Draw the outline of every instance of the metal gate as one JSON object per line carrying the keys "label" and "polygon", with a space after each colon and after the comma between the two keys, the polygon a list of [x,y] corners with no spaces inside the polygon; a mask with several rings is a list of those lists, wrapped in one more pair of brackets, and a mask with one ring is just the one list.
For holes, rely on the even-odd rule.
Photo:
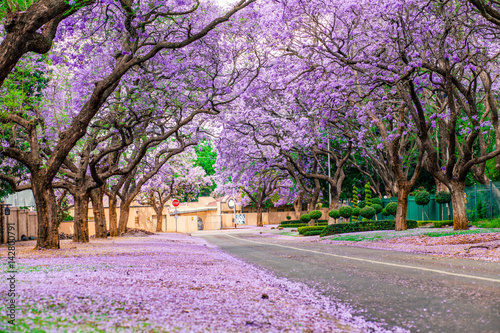
{"label": "metal gate", "polygon": [[199,216],[197,221],[198,225],[198,230],[204,230],[204,226],[203,221]]}
{"label": "metal gate", "polygon": [[220,215],[210,215],[205,217],[204,230],[218,230],[222,228],[222,216]]}

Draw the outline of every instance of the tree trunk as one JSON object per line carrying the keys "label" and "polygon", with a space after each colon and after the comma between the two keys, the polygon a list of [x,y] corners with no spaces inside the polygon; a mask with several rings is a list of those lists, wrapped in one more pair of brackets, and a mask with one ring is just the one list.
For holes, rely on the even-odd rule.
{"label": "tree trunk", "polygon": [[293,204],[294,209],[296,218],[296,220],[299,220],[301,214],[302,208],[302,204],[303,194],[304,193],[300,192],[295,200]]}
{"label": "tree trunk", "polygon": [[163,230],[163,206],[159,207],[154,211],[156,211],[157,219],[156,233],[157,232],[162,232]]}
{"label": "tree trunk", "polygon": [[109,200],[109,210],[110,230],[110,237],[114,237],[118,236],[118,229],[117,208],[117,202],[115,194],[110,196],[108,196]]}
{"label": "tree trunk", "polygon": [[132,203],[122,201],[120,207],[120,213],[118,230],[120,234],[125,233],[127,229],[128,219],[129,219],[130,205]]}
{"label": "tree trunk", "polygon": [[89,197],[87,193],[78,192],[74,196],[75,215],[74,218],[74,227],[73,242],[80,242],[87,243],[89,242],[88,219],[88,203]]}
{"label": "tree trunk", "polygon": [[60,249],[58,226],[56,197],[53,189],[50,183],[45,185],[42,180],[36,179],[36,175],[32,174],[32,188],[37,208],[38,228],[37,242],[35,249]]}
{"label": "tree trunk", "polygon": [[94,215],[95,224],[96,238],[107,238],[107,234],[106,221],[103,201],[104,191],[102,187],[98,188],[92,190],[90,194],[92,202],[92,206]]}
{"label": "tree trunk", "polygon": [[448,186],[451,195],[453,208],[453,220],[454,230],[468,230],[468,220],[466,210],[465,199],[464,195],[465,191],[465,182],[451,182]]}
{"label": "tree trunk", "polygon": [[262,207],[260,204],[257,208],[257,226],[259,227],[263,227],[263,216],[262,218],[263,212]]}
{"label": "tree trunk", "polygon": [[400,185],[398,189],[398,197],[396,214],[395,219],[396,220],[395,225],[395,230],[400,231],[407,230],[407,215],[408,201],[408,197],[411,187],[406,185]]}

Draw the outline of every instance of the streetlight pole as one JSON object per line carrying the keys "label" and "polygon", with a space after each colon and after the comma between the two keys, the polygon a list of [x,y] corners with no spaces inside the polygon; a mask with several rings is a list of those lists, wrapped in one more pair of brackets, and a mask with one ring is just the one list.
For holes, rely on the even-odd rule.
{"label": "streetlight pole", "polygon": [[[328,159],[328,176],[330,180],[331,178],[331,174],[330,149],[330,142],[328,136],[327,137],[327,141]],[[331,206],[331,185],[329,180],[328,184],[329,192],[329,209]]]}

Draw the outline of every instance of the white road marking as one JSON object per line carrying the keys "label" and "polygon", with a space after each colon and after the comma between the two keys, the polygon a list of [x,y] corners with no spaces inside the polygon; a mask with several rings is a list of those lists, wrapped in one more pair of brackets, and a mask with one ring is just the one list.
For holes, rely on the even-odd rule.
{"label": "white road marking", "polygon": [[244,239],[225,234],[227,236],[239,240],[259,244],[266,245],[270,245],[302,251],[307,252],[347,259],[354,260],[371,263],[402,268],[406,268],[419,270],[431,272],[448,275],[481,280],[500,283],[500,279],[489,278],[457,273],[450,272],[434,269],[405,265],[390,263],[379,261],[367,259],[363,259],[354,257],[347,256],[334,254],[312,250],[305,249],[271,243],[267,243]]}

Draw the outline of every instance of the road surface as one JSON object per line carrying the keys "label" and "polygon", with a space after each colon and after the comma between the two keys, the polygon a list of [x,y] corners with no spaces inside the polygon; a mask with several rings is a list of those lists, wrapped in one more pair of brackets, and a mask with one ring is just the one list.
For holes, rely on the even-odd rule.
{"label": "road surface", "polygon": [[408,329],[413,332],[500,332],[500,264],[496,263],[463,259],[443,258],[418,254],[325,244],[281,239],[253,233],[198,234],[224,251],[271,271],[277,276],[303,282],[335,300],[351,306],[357,315],[362,315],[368,320],[384,323],[386,328],[397,326]]}

